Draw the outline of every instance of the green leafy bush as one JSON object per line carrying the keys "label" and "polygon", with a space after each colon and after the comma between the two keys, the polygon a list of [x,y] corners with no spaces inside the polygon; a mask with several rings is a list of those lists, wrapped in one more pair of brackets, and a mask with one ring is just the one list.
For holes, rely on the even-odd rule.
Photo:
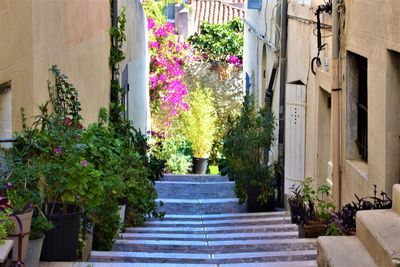
{"label": "green leafy bush", "polygon": [[280,167],[278,163],[268,164],[264,163],[264,149],[270,147],[273,143],[273,133],[276,126],[275,119],[272,113],[264,109],[257,111],[245,104],[244,104],[242,112],[238,118],[234,122],[232,128],[229,129],[223,140],[223,151],[225,158],[225,162],[221,162],[221,167],[225,167],[224,172],[229,174],[229,176],[235,180],[235,191],[241,202],[244,202],[247,196],[247,186],[250,185],[261,187],[261,193],[257,200],[261,203],[266,203],[275,191],[275,177],[280,171]]}
{"label": "green leafy bush", "polygon": [[193,91],[189,93],[189,110],[182,114],[184,125],[184,133],[186,137],[191,143],[194,157],[199,158],[208,158],[210,154],[212,147],[216,130],[216,114],[213,102],[213,98],[211,90],[207,88],[202,88],[198,85]]}
{"label": "green leafy bush", "polygon": [[234,18],[234,19],[224,24],[211,24],[207,22],[203,22],[200,27],[200,33],[196,33],[188,38],[194,49],[195,49],[201,53],[205,59],[212,61],[228,61],[230,56],[236,56],[240,60],[243,56],[243,38],[244,22],[239,18]]}

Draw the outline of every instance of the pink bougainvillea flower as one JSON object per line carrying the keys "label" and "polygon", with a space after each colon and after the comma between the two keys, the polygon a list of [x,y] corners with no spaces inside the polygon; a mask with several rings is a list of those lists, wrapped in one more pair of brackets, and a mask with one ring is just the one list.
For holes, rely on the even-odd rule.
{"label": "pink bougainvillea flower", "polygon": [[148,24],[148,30],[149,30],[153,29],[156,25],[153,19],[152,18],[148,18],[147,20]]}
{"label": "pink bougainvillea flower", "polygon": [[86,160],[83,160],[82,162],[82,166],[85,167],[87,167],[88,163]]}
{"label": "pink bougainvillea flower", "polygon": [[58,155],[62,153],[62,151],[61,147],[55,147],[53,150],[54,153]]}

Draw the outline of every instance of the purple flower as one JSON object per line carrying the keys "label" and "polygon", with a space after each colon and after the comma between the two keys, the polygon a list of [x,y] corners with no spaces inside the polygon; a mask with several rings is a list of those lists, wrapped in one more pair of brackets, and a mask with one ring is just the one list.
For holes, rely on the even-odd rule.
{"label": "purple flower", "polygon": [[88,163],[86,160],[83,160],[82,162],[82,166],[85,167],[87,167]]}
{"label": "purple flower", "polygon": [[8,182],[6,185],[7,190],[8,189],[12,189],[13,187],[13,183],[12,182]]}
{"label": "purple flower", "polygon": [[58,155],[62,153],[62,149],[60,147],[56,147],[53,149],[54,153]]}

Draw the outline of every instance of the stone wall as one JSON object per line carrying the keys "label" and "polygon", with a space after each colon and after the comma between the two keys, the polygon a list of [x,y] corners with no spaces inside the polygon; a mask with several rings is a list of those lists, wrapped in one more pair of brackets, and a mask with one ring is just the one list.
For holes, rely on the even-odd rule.
{"label": "stone wall", "polygon": [[185,81],[189,91],[195,87],[197,82],[204,87],[210,88],[214,93],[216,105],[218,109],[219,116],[226,116],[226,113],[231,113],[236,111],[240,111],[241,105],[243,101],[244,91],[243,80],[243,71],[242,66],[235,66],[230,64],[222,63],[196,62],[190,62],[186,67]]}

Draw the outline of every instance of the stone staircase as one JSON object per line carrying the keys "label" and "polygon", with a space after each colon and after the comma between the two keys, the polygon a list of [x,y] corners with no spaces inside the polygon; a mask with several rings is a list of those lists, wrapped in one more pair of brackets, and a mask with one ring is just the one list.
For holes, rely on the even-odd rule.
{"label": "stone staircase", "polygon": [[393,186],[393,208],[390,210],[385,210],[363,211],[357,212],[356,218],[357,230],[356,236],[334,237],[318,237],[318,266],[363,267],[373,267],[377,266],[382,267],[400,267],[400,184]]}
{"label": "stone staircase", "polygon": [[[143,227],[127,228],[116,242],[111,252],[92,251],[90,263],[93,266],[237,266],[263,266],[286,267],[316,266],[316,239],[297,239],[297,226],[290,223],[290,218],[286,212],[254,213],[245,213],[245,205],[239,205],[233,190],[233,183],[224,177],[213,175],[202,176],[190,175],[166,175],[163,179],[156,184],[160,199],[164,204],[160,209],[166,212],[165,220],[149,220]],[[74,266],[87,266],[74,264]]]}

